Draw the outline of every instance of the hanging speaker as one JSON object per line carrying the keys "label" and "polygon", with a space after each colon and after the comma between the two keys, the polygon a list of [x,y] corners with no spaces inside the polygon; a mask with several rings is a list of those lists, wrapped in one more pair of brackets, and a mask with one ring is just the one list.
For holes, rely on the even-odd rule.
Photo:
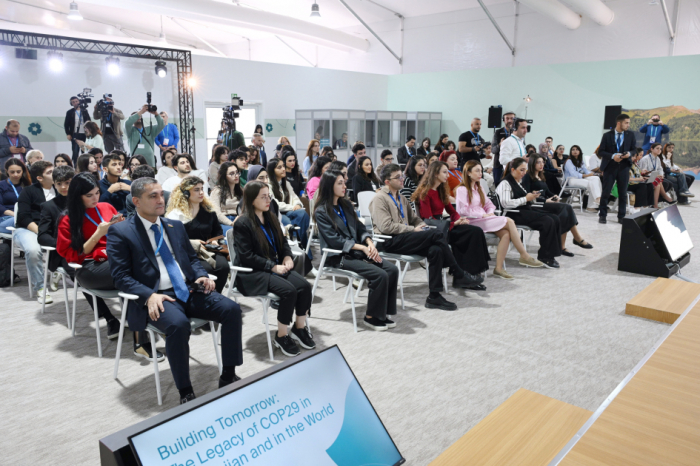
{"label": "hanging speaker", "polygon": [[502,114],[503,110],[501,106],[492,106],[489,108],[488,123],[488,128],[500,128],[501,124]]}
{"label": "hanging speaker", "polygon": [[604,129],[609,130],[616,126],[616,119],[622,112],[622,108],[621,104],[616,106],[606,106],[605,109],[604,122],[604,126],[603,124]]}

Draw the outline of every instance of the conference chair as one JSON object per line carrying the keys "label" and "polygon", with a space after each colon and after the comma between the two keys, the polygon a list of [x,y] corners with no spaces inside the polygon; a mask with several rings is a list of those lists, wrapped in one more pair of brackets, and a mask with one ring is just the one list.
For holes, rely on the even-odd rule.
{"label": "conference chair", "polygon": [[[44,254],[44,273],[43,290],[42,315],[45,311],[46,303],[45,304],[48,274],[50,274],[48,266],[50,253],[55,250],[55,248],[46,246],[40,246]],[[68,291],[66,279],[69,275],[62,267],[58,267],[56,271],[61,277],[63,285],[65,306],[67,321],[67,326],[70,330],[71,326],[69,306]]]}
{"label": "conference chair", "polygon": [[[528,245],[534,234],[534,230],[530,227],[525,225],[520,225],[516,224],[516,229],[519,233],[522,241],[527,251]],[[497,193],[493,193],[497,202],[497,208],[496,213],[504,217],[508,212],[518,212],[518,209],[507,209],[503,207],[501,203],[500,198]],[[528,232],[527,238],[525,238],[525,233]],[[509,251],[511,250],[512,242],[508,250]]]}
{"label": "conference chair", "polygon": [[314,232],[318,236],[315,219],[313,214],[314,210],[315,201],[313,199],[309,199],[310,220],[308,238],[306,249],[305,251],[308,256],[312,243],[315,245],[320,245],[320,242],[317,236],[314,240]]}
{"label": "conference chair", "polygon": [[[14,211],[15,213],[13,227],[6,227],[12,234],[0,234],[0,238],[6,239],[10,239],[11,253],[11,262],[10,266],[11,274],[10,286],[13,287],[14,285],[14,259],[15,255],[14,254],[15,248],[20,251],[23,251],[18,243],[14,241],[15,232],[17,228],[16,226],[17,218],[17,212],[18,202],[14,206]],[[27,270],[27,278],[29,290],[29,297],[31,300],[33,292],[32,287],[31,276]]]}
{"label": "conference chair", "polygon": [[566,202],[572,205],[574,204],[574,194],[576,193],[578,197],[578,206],[580,207],[580,211],[583,212],[583,201],[584,191],[588,191],[585,188],[569,186],[569,178],[565,178],[563,182],[561,190],[559,194],[559,198],[561,199],[564,192],[567,191],[571,193],[571,196],[566,199]]}

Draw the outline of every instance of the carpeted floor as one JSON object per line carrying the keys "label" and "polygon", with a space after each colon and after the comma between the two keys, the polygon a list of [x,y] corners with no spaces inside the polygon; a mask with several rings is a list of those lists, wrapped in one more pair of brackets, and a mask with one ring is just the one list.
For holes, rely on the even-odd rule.
{"label": "carpeted floor", "polygon": [[[333,293],[330,280],[322,281],[317,293],[312,324],[318,347],[338,344],[405,458],[413,465],[427,464],[521,387],[594,411],[669,326],[624,315],[624,304],[654,279],[616,271],[621,226],[614,222],[599,226],[595,214],[579,213],[580,231],[596,248],[585,251],[568,243],[576,258],[562,257],[560,270],[526,269],[517,265],[517,253],[506,262],[516,281],[486,278],[487,292],[450,291],[449,298],[459,304],[458,312],[430,311],[423,306],[426,292],[425,271],[416,267],[405,277],[406,311],[399,311],[396,329],[379,334],[362,328],[353,334],[350,306],[341,304],[345,287]],[[60,465],[99,465],[98,439],[178,404],[179,400],[167,362],[160,363],[164,405],[157,406],[152,368],[146,361],[132,356],[130,336],[123,349],[118,381],[112,379],[116,341],[107,341],[104,325],[102,330],[104,357],[98,359],[92,315],[84,299],[80,296],[76,338],[67,331],[61,290],[53,295],[55,302],[42,315],[37,301],[28,299],[24,264],[16,268],[24,280],[12,289],[0,289],[0,316],[4,329],[0,344],[0,463],[11,465],[49,464]],[[244,378],[270,366],[260,307],[254,301],[243,299],[245,363],[238,373]],[[202,395],[215,389],[218,375],[210,335],[206,333],[191,337],[191,373],[195,391]],[[700,245],[700,201],[679,208],[695,243]],[[683,273],[700,280],[700,266],[693,260]],[[366,291],[359,298],[358,320],[365,309]],[[536,252],[536,237],[530,249]],[[700,187],[691,189],[700,196]]]}

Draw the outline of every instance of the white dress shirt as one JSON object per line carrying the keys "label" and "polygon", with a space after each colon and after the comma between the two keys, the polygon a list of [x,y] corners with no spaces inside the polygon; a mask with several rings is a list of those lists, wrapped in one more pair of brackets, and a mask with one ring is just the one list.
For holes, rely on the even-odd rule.
{"label": "white dress shirt", "polygon": [[[516,198],[513,197],[512,188],[509,182],[504,180],[498,184],[498,186],[496,189],[502,208],[507,209],[516,209],[521,206],[528,202],[526,197]],[[525,189],[519,181],[518,183],[524,192]]]}
{"label": "white dress shirt", "polygon": [[[178,187],[182,180],[178,175],[169,178],[162,183],[161,182],[163,191],[171,192]],[[208,197],[209,189],[209,185],[207,181],[202,179],[201,175],[200,177],[203,182],[203,187],[205,195]],[[191,173],[189,174],[193,176],[198,176]]]}
{"label": "white dress shirt", "polygon": [[[160,279],[158,287],[158,290],[165,290],[173,288],[172,282],[169,275],[166,267],[161,257],[160,253],[156,254],[156,259],[159,267]],[[141,220],[149,238],[154,254],[157,248],[157,244],[155,240],[155,233],[150,227],[155,224],[137,214],[138,218]],[[159,216],[155,222],[159,229],[163,228],[163,244],[161,248],[165,246],[169,249],[174,258],[176,257],[168,238],[168,234],[164,231],[165,229],[162,224]],[[178,268],[184,280],[187,280],[178,262]]]}
{"label": "white dress shirt", "polygon": [[513,134],[505,139],[500,147],[499,158],[499,162],[505,167],[506,164],[518,157],[525,157],[527,154],[522,139]]}

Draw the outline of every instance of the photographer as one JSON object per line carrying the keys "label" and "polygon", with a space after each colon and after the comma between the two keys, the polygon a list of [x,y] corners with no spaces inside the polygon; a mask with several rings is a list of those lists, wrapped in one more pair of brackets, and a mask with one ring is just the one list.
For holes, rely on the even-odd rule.
{"label": "photographer", "polygon": [[81,108],[81,100],[76,96],[70,97],[70,104],[72,108],[67,111],[64,123],[64,129],[68,140],[71,141],[72,147],[72,156],[73,164],[75,165],[80,154],[80,147],[77,141],[85,141],[85,124],[91,120],[88,112],[86,108]]}
{"label": "photographer", "polygon": [[[146,103],[139,111],[132,114],[126,121],[125,126],[128,143],[131,156],[138,155],[142,155],[151,167],[155,168],[155,162],[154,149],[155,139],[165,126],[164,121],[158,113],[156,107]],[[156,123],[155,127],[151,121],[147,129],[145,127],[142,115],[148,113],[155,117]]]}
{"label": "photographer", "polygon": [[5,128],[0,137],[0,167],[4,167],[5,163],[11,158],[17,158],[26,163],[25,154],[33,149],[27,137],[23,135],[19,134],[20,129],[20,125],[19,121],[12,119],[8,120]]}
{"label": "photographer", "polygon": [[101,129],[103,136],[106,152],[109,153],[116,149],[124,151],[122,139],[122,134],[121,123],[124,118],[124,113],[120,110],[115,108],[111,94],[104,94],[103,99],[97,102],[94,107],[93,118],[101,120]]}
{"label": "photographer", "polygon": [[644,139],[642,147],[645,155],[649,152],[651,145],[655,143],[661,143],[662,135],[670,132],[670,126],[665,125],[658,114],[654,114],[639,130],[640,133],[644,134]]}
{"label": "photographer", "polygon": [[168,123],[168,113],[161,110],[160,115],[165,125],[163,130],[158,135],[155,140],[155,143],[161,148],[161,153],[169,149],[176,149],[180,139],[179,131],[176,125],[172,123]]}

